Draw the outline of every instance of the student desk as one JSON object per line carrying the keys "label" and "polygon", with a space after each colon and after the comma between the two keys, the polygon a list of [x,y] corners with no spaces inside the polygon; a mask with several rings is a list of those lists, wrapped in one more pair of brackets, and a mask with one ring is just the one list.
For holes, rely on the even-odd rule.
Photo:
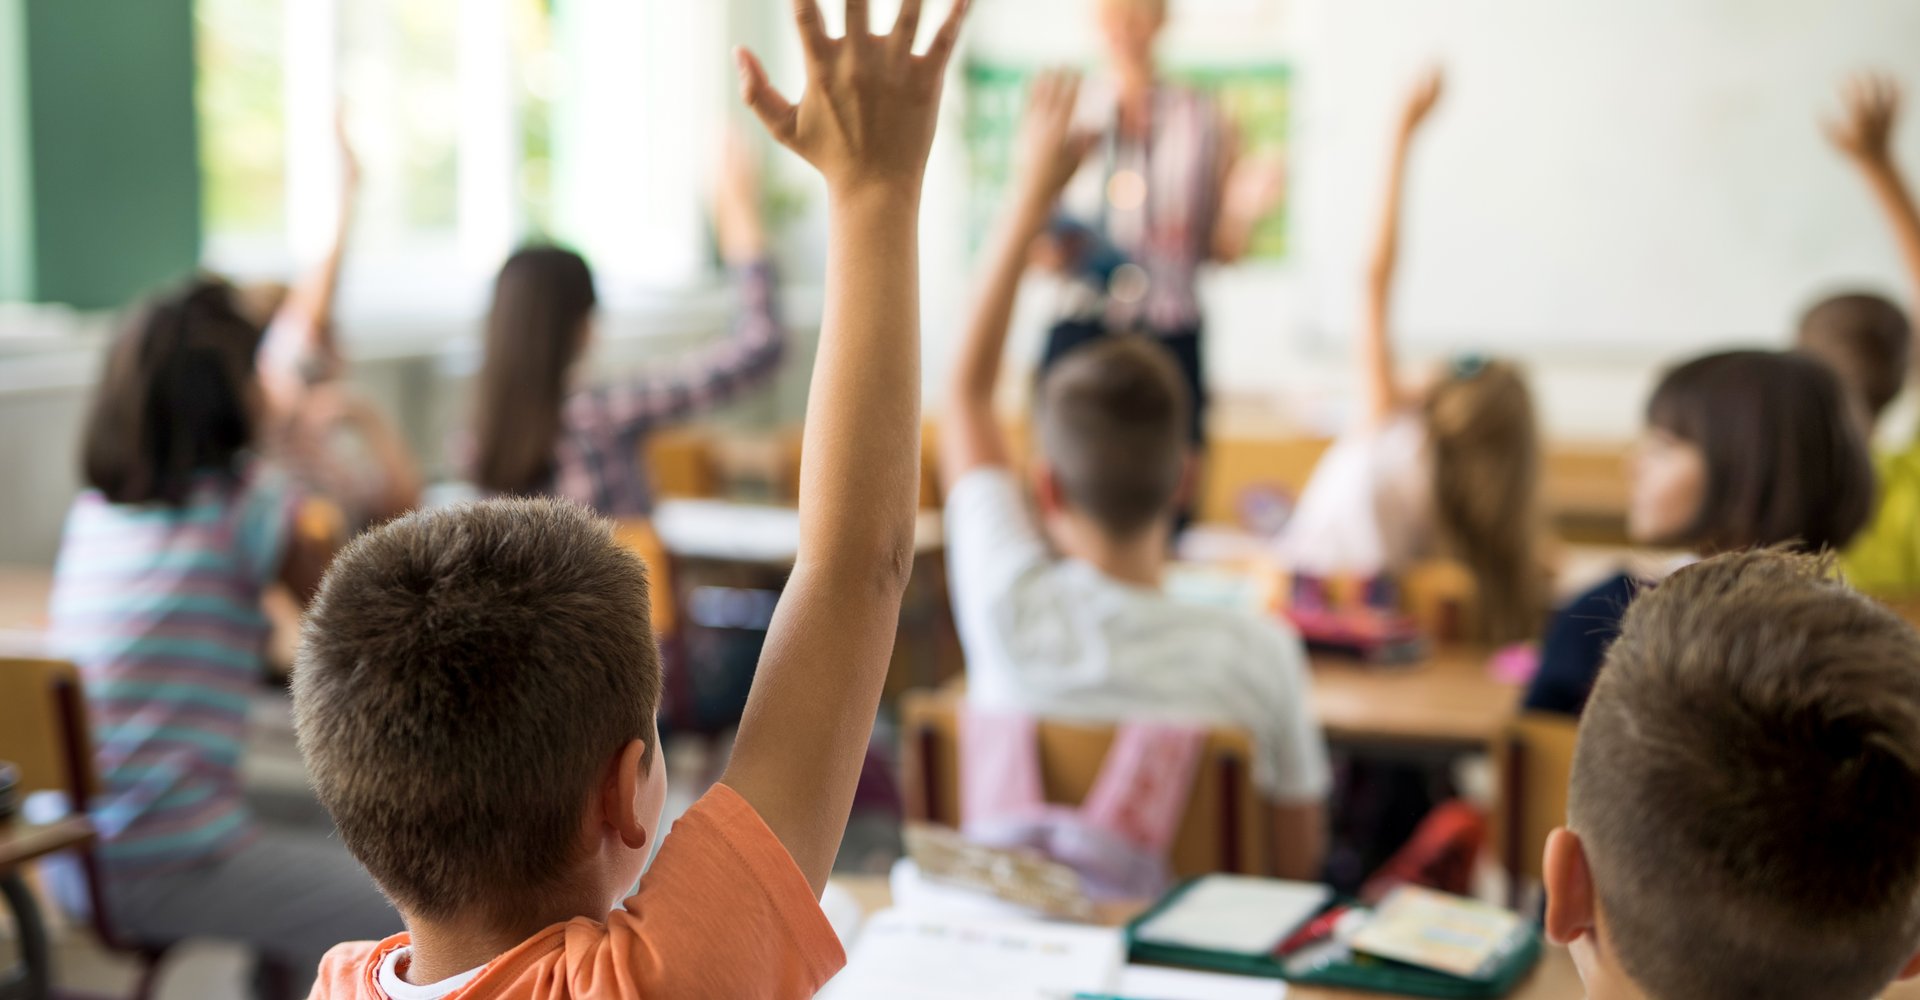
{"label": "student desk", "polygon": [[0,566],[0,655],[32,656],[44,653],[44,636],[47,626],[47,610],[52,583],[50,570],[36,567]]}
{"label": "student desk", "polygon": [[[650,524],[671,559],[670,576],[683,623],[698,629],[762,630],[797,558],[800,541],[799,511],[795,507],[714,500],[666,499],[658,503]],[[935,687],[960,671],[959,643],[952,626],[946,583],[944,529],[941,511],[921,510],[915,520],[913,574],[902,603],[899,637],[886,687],[889,699],[912,687]]]}
{"label": "student desk", "polygon": [[[1539,966],[1526,982],[1510,996],[1508,1000],[1578,1000],[1584,993],[1570,956],[1564,949],[1548,947]],[[835,877],[833,882],[849,893],[868,917],[892,904],[890,890],[886,877],[876,876]],[[1288,1000],[1356,1000],[1365,997],[1383,998],[1391,995],[1358,992],[1320,987],[1292,986],[1287,993]],[[1142,907],[1119,905],[1102,909],[1096,916],[1102,925],[1118,926],[1138,913]],[[1915,1000],[1909,996],[1901,1000]]]}
{"label": "student desk", "polygon": [[[1399,751],[1466,753],[1488,750],[1515,709],[1521,692],[1492,678],[1484,667],[1489,651],[1472,647],[1440,648],[1420,663],[1394,667],[1369,666],[1335,656],[1313,657],[1316,712],[1331,741],[1348,746]],[[769,558],[768,531],[749,527],[730,538],[711,529],[718,507],[703,504],[694,530],[681,533],[685,523],[664,517],[659,528],[675,558],[688,560],[696,570],[701,562],[751,564],[781,574],[791,568],[792,549]],[[44,568],[0,567],[0,652],[34,653],[44,632],[51,574]],[[940,556],[939,516],[923,514],[916,533],[920,563]],[[944,599],[943,575],[929,563],[926,583]],[[938,686],[942,678],[896,677],[894,683],[913,681],[918,686]],[[909,616],[902,624],[909,633],[932,627]],[[951,636],[917,637],[930,644],[946,642]],[[943,608],[935,608],[931,618],[949,622]],[[897,673],[916,675],[927,669],[925,664]],[[683,501],[662,503],[662,512],[679,508]],[[774,508],[773,516],[785,520],[795,515]]]}
{"label": "student desk", "polygon": [[1348,658],[1316,654],[1311,658],[1316,714],[1331,743],[1360,748],[1446,755],[1488,751],[1517,710],[1522,690],[1492,677],[1486,666],[1492,651],[1479,646],[1442,646],[1417,663],[1397,666],[1368,665]]}

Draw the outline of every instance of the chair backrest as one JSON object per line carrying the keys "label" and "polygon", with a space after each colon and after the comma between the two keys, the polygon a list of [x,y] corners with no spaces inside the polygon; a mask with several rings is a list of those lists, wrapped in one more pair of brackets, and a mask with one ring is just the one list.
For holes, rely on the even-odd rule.
{"label": "chair backrest", "polygon": [[719,495],[719,476],[715,466],[710,437],[703,429],[673,428],[647,435],[644,443],[642,459],[649,472],[655,495],[661,498],[710,498]]}
{"label": "chair backrest", "polygon": [[[1209,731],[1188,805],[1170,851],[1170,868],[1179,877],[1222,872],[1273,875],[1271,815],[1252,779],[1253,743],[1244,731],[1222,728]],[[959,709],[963,695],[954,688],[909,693],[902,703],[902,739],[906,809],[908,819],[959,828]],[[1037,733],[1044,792],[1049,801],[1071,804],[1081,802],[1091,789],[1116,734],[1114,725],[1043,719]]]}
{"label": "chair backrest", "polygon": [[662,639],[675,634],[678,626],[678,610],[671,556],[649,519],[633,518],[616,522],[614,528],[616,540],[639,556],[648,568],[651,619],[656,639]]}
{"label": "chair backrest", "polygon": [[1501,816],[1496,828],[1503,865],[1516,898],[1524,882],[1541,878],[1543,852],[1549,833],[1566,822],[1568,790],[1577,736],[1578,719],[1555,713],[1531,712],[1522,714],[1509,723],[1497,749]]}
{"label": "chair backrest", "polygon": [[97,788],[81,678],[72,663],[44,659],[0,658],[0,758],[20,767],[22,795],[46,791],[60,791],[82,807]]}

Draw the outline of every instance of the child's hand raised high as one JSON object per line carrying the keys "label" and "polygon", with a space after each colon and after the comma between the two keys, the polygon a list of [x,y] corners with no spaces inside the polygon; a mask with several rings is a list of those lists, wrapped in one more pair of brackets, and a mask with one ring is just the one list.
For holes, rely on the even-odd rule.
{"label": "child's hand raised high", "polygon": [[1445,75],[1442,69],[1436,66],[1425,71],[1416,80],[1406,96],[1402,111],[1401,128],[1403,135],[1411,135],[1424,123],[1438,104],[1444,92]]}
{"label": "child's hand raised high", "polygon": [[1849,80],[1843,89],[1844,114],[1842,120],[1825,122],[1825,131],[1834,145],[1850,158],[1863,165],[1884,166],[1892,162],[1892,134],[1898,118],[1901,95],[1899,85],[1890,77],[1878,74],[1863,74]]}
{"label": "child's hand raised high", "polygon": [[876,35],[869,28],[869,0],[846,0],[846,34],[840,38],[828,37],[816,0],[794,0],[796,20],[806,55],[807,85],[799,103],[792,103],[772,87],[759,60],[745,48],[736,50],[744,98],[775,138],[820,170],[833,194],[847,194],[875,187],[918,195],[935,129],[946,65],[958,39],[970,0],[957,0],[924,56],[913,52],[923,0],[903,0],[892,34]]}
{"label": "child's hand raised high", "polygon": [[1099,138],[1099,133],[1075,127],[1074,118],[1082,77],[1077,71],[1057,70],[1039,73],[1031,85],[1026,113],[1020,129],[1016,162],[1019,193],[1029,200],[1049,208],[1072,179]]}

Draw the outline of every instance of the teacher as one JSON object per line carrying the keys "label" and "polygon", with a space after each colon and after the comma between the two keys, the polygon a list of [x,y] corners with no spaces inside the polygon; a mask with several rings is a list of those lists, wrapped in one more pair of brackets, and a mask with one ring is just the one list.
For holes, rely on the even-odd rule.
{"label": "teacher", "polygon": [[1086,164],[1064,196],[1042,259],[1071,277],[1041,362],[1044,369],[1079,345],[1117,332],[1152,335],[1175,356],[1190,386],[1193,442],[1204,447],[1206,399],[1201,343],[1204,319],[1196,282],[1203,263],[1235,261],[1246,253],[1258,223],[1277,206],[1284,179],[1278,158],[1242,157],[1236,130],[1211,96],[1160,80],[1154,51],[1169,17],[1168,0],[1097,0],[1097,17],[1112,77],[1090,88],[1081,108],[1083,120],[1099,135]]}

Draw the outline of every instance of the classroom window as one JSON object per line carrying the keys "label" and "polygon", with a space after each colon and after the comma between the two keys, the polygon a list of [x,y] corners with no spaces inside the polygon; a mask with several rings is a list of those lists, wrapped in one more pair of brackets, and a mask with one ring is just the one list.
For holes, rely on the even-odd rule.
{"label": "classroom window", "polygon": [[196,7],[199,113],[202,120],[203,201],[207,230],[222,234],[276,235],[285,230],[285,107],[282,51],[283,25],[281,5],[253,0],[200,0]]}
{"label": "classroom window", "polygon": [[363,227],[366,237],[376,243],[420,234],[456,233],[459,224],[460,130],[462,119],[459,39],[461,0],[340,0],[339,89],[365,178]]}
{"label": "classroom window", "polygon": [[199,0],[197,9],[206,258],[209,267],[245,278],[285,278],[319,254],[333,229],[339,184],[331,140],[335,115],[342,108],[362,166],[363,182],[343,292],[347,313],[465,314],[506,252],[528,239],[553,239],[584,247],[616,282],[652,288],[678,286],[700,276],[700,234],[701,168],[658,153],[686,147],[722,107],[729,78],[721,8],[675,0],[300,0]]}

